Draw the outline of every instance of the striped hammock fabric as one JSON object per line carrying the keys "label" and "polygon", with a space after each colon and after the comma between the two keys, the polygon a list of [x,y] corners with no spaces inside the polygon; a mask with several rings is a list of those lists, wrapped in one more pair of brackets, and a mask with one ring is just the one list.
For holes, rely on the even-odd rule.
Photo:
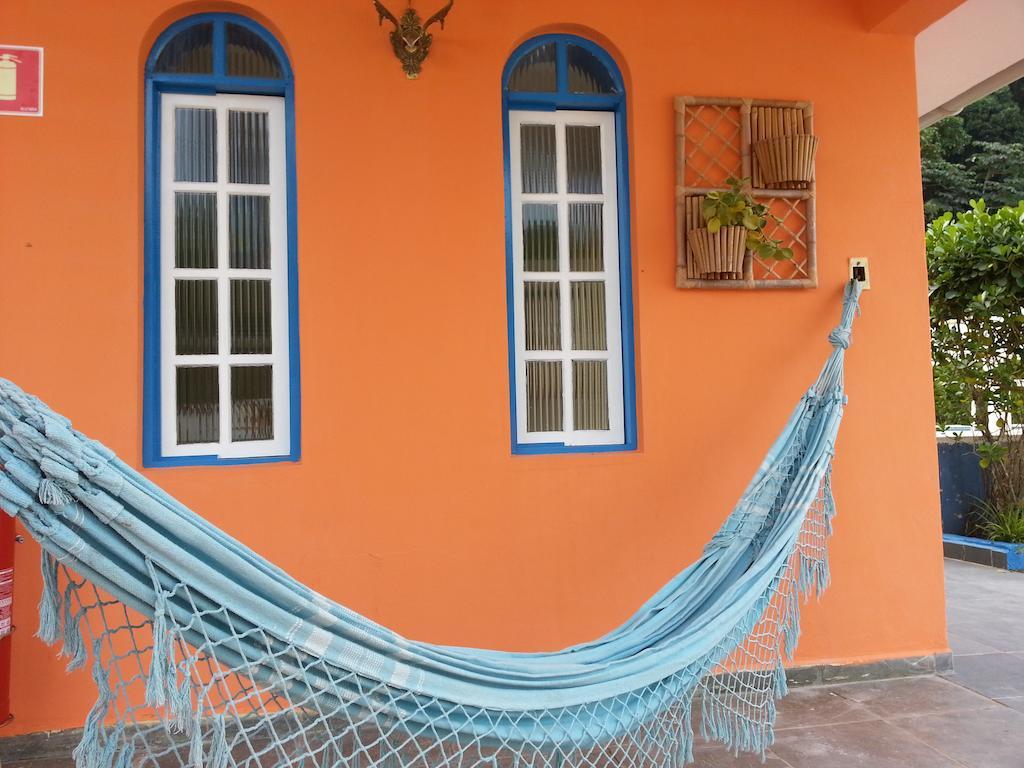
{"label": "striped hammock fabric", "polygon": [[0,379],[0,507],[24,526],[43,549],[39,637],[48,644],[60,641],[70,669],[89,666],[99,692],[74,755],[80,768],[276,766],[332,766],[408,768],[635,768],[689,763],[696,732],[733,750],[763,753],[772,743],[776,700],[787,691],[782,663],[792,655],[797,640],[800,600],[825,588],[829,580],[826,547],[834,509],[828,478],[844,402],[842,370],[861,287],[853,282],[845,290],[840,324],[829,336],[833,349],[818,379],[803,397],[737,505],[697,560],[657,592],[627,622],[599,639],[552,653],[515,653],[436,645],[407,639],[304,586],[178,502],[36,399]]}

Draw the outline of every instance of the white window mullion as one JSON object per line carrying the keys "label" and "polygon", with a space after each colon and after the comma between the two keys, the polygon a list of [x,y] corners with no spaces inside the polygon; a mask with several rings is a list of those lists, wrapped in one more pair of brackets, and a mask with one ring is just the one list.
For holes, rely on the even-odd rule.
{"label": "white window mullion", "polygon": [[[605,297],[608,349],[609,424],[610,431],[624,438],[623,364],[618,233],[617,173],[615,123],[609,119],[601,128],[602,150],[602,172],[608,196],[603,207],[603,249],[605,253]],[[613,257],[614,265],[608,263]]]}
{"label": "white window mullion", "polygon": [[161,224],[159,236],[160,240],[160,366],[161,412],[159,416],[161,425],[162,453],[167,454],[167,445],[176,443],[176,369],[173,356],[176,352],[174,292],[175,237],[174,154],[174,138],[175,122],[174,104],[164,101],[161,116],[161,155],[159,160],[161,185],[160,194]]}
{"label": "white window mullion", "polygon": [[568,206],[566,199],[568,192],[565,124],[560,120],[556,126],[556,170],[558,225],[560,322],[561,338],[563,419],[563,430],[570,435],[574,428],[571,378],[572,374],[571,315],[569,269]]}
{"label": "white window mullion", "polygon": [[229,231],[228,168],[228,128],[227,107],[222,104],[217,109],[217,226],[218,254],[217,271],[218,293],[218,341],[220,410],[219,415],[220,446],[230,443],[231,437],[231,402],[229,357],[231,332],[230,323],[231,315],[230,311],[229,250],[230,246]]}

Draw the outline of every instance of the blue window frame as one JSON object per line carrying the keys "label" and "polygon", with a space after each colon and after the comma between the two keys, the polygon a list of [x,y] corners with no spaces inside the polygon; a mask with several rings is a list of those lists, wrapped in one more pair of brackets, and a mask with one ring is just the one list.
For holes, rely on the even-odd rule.
{"label": "blue window frame", "polygon": [[[611,56],[592,41],[566,33],[537,36],[519,46],[506,63],[502,79],[506,226],[506,263],[511,434],[513,454],[581,453],[632,450],[637,446],[636,389],[632,297],[626,92],[621,73]],[[585,243],[603,242],[604,262],[598,246],[597,265],[587,265]],[[591,240],[585,237],[586,210],[599,211]],[[591,154],[593,186],[588,188],[586,171]]]}
{"label": "blue window frame", "polygon": [[294,97],[294,78],[285,50],[263,26],[248,18],[227,12],[192,15],[171,25],[156,39],[145,68],[145,169],[143,463],[149,467],[241,464],[299,460],[300,452],[300,409]]}

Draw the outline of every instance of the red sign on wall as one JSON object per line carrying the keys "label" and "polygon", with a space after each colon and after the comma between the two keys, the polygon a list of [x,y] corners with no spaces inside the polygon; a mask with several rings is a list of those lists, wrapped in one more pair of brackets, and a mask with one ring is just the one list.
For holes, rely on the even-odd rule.
{"label": "red sign on wall", "polygon": [[31,47],[0,44],[0,115],[41,116],[43,112],[43,49],[39,47]]}

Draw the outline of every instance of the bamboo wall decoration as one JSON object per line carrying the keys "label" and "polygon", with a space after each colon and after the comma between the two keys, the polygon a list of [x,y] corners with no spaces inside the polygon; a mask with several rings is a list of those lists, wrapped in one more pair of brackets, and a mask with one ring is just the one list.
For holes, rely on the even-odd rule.
{"label": "bamboo wall decoration", "polygon": [[[677,288],[765,289],[770,288],[812,288],[817,286],[815,219],[814,153],[818,141],[813,136],[813,107],[810,102],[780,101],[733,98],[677,97],[675,101],[677,174],[676,203],[677,255]],[[701,227],[700,202],[709,191],[727,189],[727,177],[750,178],[749,193],[759,202],[765,203],[781,223],[770,222],[765,233],[793,250],[793,259],[781,261],[765,260],[747,251],[742,273],[722,272],[713,279],[698,272],[687,239],[688,230]],[[788,136],[785,148],[762,148],[762,157],[768,162],[802,168],[803,179],[791,179],[778,186],[768,186],[771,174],[764,171],[753,148],[757,141]]]}

